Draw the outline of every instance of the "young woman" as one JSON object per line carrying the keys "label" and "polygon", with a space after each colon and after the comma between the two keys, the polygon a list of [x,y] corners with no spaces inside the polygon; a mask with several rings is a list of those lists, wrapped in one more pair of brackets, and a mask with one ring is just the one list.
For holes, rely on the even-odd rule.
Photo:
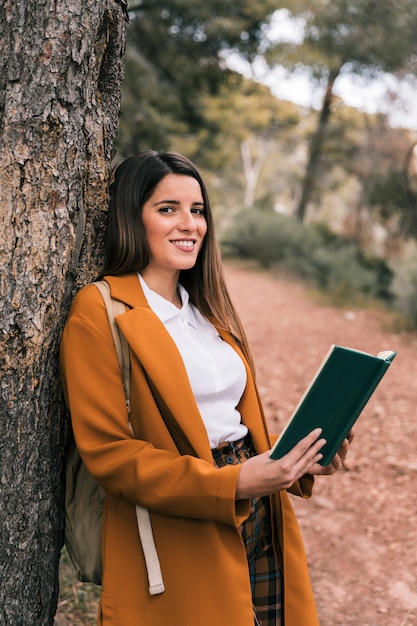
{"label": "young woman", "polygon": [[[131,391],[130,430],[121,376],[103,300],[94,285],[84,287],[74,301],[62,339],[61,361],[63,382],[77,445],[88,468],[106,492],[103,526],[103,583],[98,622],[101,626],[225,626],[234,623],[244,626],[317,626],[318,622],[302,541],[287,492],[310,497],[314,474],[331,474],[340,468],[349,446],[347,439],[330,467],[320,467],[322,441],[319,430],[312,432],[279,461],[269,459],[271,441],[256,387],[250,353],[242,326],[229,296],[223,274],[206,187],[195,165],[179,154],[150,151],[126,160],[116,169],[108,218],[108,255],[104,275],[111,288],[112,297],[124,303],[127,311],[115,319],[130,347],[131,369]],[[137,527],[135,508],[137,504],[149,509],[165,588],[163,593],[149,596],[146,566]]]}

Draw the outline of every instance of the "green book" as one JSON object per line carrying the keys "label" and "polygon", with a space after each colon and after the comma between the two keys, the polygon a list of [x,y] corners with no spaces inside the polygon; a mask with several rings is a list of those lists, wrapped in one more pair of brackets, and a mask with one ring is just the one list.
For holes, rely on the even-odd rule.
{"label": "green book", "polygon": [[335,455],[384,375],[396,355],[394,351],[380,352],[377,356],[340,346],[332,345],[295,410],[271,450],[271,458],[278,459],[286,454],[303,438],[317,427],[322,428],[322,435],[326,440],[326,444],[320,451],[323,455],[320,465],[328,465]]}

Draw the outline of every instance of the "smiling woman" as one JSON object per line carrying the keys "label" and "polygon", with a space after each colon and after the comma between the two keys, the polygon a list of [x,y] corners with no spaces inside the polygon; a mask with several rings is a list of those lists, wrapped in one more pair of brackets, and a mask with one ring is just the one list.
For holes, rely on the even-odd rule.
{"label": "smiling woman", "polygon": [[[147,152],[127,160],[117,168],[111,192],[108,227],[108,259],[104,273],[114,299],[123,302],[127,310],[115,320],[130,348],[131,400],[129,414],[126,406],[122,379],[103,300],[93,284],[82,289],[73,303],[62,340],[61,355],[62,376],[77,445],[88,470],[104,488],[106,494],[102,537],[103,577],[98,623],[102,626],[135,626],[142,622],[150,626],[224,626],[234,619],[242,626],[278,626],[285,622],[286,626],[318,626],[303,544],[286,490],[300,496],[310,496],[314,474],[335,473],[348,451],[347,440],[327,469],[318,464],[324,442],[318,429],[306,436],[287,455],[276,461],[270,459],[271,442],[255,381],[251,357],[245,334],[228,292],[214,232],[212,214],[206,188],[197,168],[186,158],[174,153]],[[148,595],[147,565],[137,527],[136,504],[149,510],[164,581],[160,595]]]}

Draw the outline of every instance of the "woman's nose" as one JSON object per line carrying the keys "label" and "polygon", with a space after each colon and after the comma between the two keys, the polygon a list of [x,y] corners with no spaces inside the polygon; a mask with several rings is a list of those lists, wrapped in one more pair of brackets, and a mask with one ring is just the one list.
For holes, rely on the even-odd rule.
{"label": "woman's nose", "polygon": [[185,212],[187,213],[182,214],[181,219],[179,223],[179,228],[183,230],[194,230],[196,226],[195,224],[195,220],[193,214],[189,212]]}

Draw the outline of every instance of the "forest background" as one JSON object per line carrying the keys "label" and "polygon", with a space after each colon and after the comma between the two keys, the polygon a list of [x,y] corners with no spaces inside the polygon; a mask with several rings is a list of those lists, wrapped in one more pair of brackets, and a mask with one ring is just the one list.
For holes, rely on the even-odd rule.
{"label": "forest background", "polygon": [[[279,11],[269,2],[246,3],[252,24],[243,25],[240,8],[225,11],[223,3],[209,2],[200,8],[191,2],[174,2],[153,8],[145,3],[131,8],[120,124],[115,162],[144,148],[173,149],[189,155],[203,170],[209,183],[224,253],[257,259],[263,266],[280,265],[342,298],[359,292],[380,298],[403,315],[407,326],[417,324],[417,273],[415,240],[417,235],[417,129],[390,125],[390,112],[370,114],[348,106],[336,94],[338,83],[350,74],[366,84],[390,74],[407,83],[416,85],[416,5],[407,0],[389,3],[340,1],[334,2],[281,2]],[[321,86],[322,97],[318,110],[297,106],[289,100],[278,100],[267,86],[255,78],[260,63],[264,69],[264,80],[279,67],[291,75],[303,74],[310,79],[311,90]],[[274,28],[280,15],[291,28],[274,39]],[[387,91],[386,98],[397,108],[401,106],[398,93]],[[236,66],[236,57],[240,59],[245,75],[229,69]]]}
{"label": "forest background", "polygon": [[[2,236],[0,248],[0,503],[0,623],[13,626],[53,624],[58,601],[58,569],[63,538],[63,474],[69,422],[59,381],[58,362],[59,339],[74,292],[97,275],[101,261],[110,166],[145,148],[174,149],[188,155],[201,167],[209,185],[223,254],[254,260],[264,268],[299,276],[343,303],[370,297],[399,313],[398,323],[411,330],[417,326],[416,203],[417,195],[416,134],[413,129],[392,125],[386,112],[370,115],[346,105],[337,93],[337,85],[348,74],[367,82],[389,74],[413,85],[417,71],[417,5],[414,0],[297,0],[277,2],[270,0],[206,0],[163,0],[159,2],[111,0],[43,0],[32,4],[2,0],[0,8],[0,213]],[[321,88],[322,100],[316,110],[276,98],[255,72],[261,61],[270,73],[280,67],[293,76],[300,72]],[[299,37],[274,39],[271,23],[279,10],[297,30]],[[79,600],[85,592],[69,580],[61,589],[67,591]],[[245,73],[234,71],[231,61],[239,58]],[[120,91],[123,72],[121,113],[119,117]],[[69,607],[66,596],[59,607]]]}

